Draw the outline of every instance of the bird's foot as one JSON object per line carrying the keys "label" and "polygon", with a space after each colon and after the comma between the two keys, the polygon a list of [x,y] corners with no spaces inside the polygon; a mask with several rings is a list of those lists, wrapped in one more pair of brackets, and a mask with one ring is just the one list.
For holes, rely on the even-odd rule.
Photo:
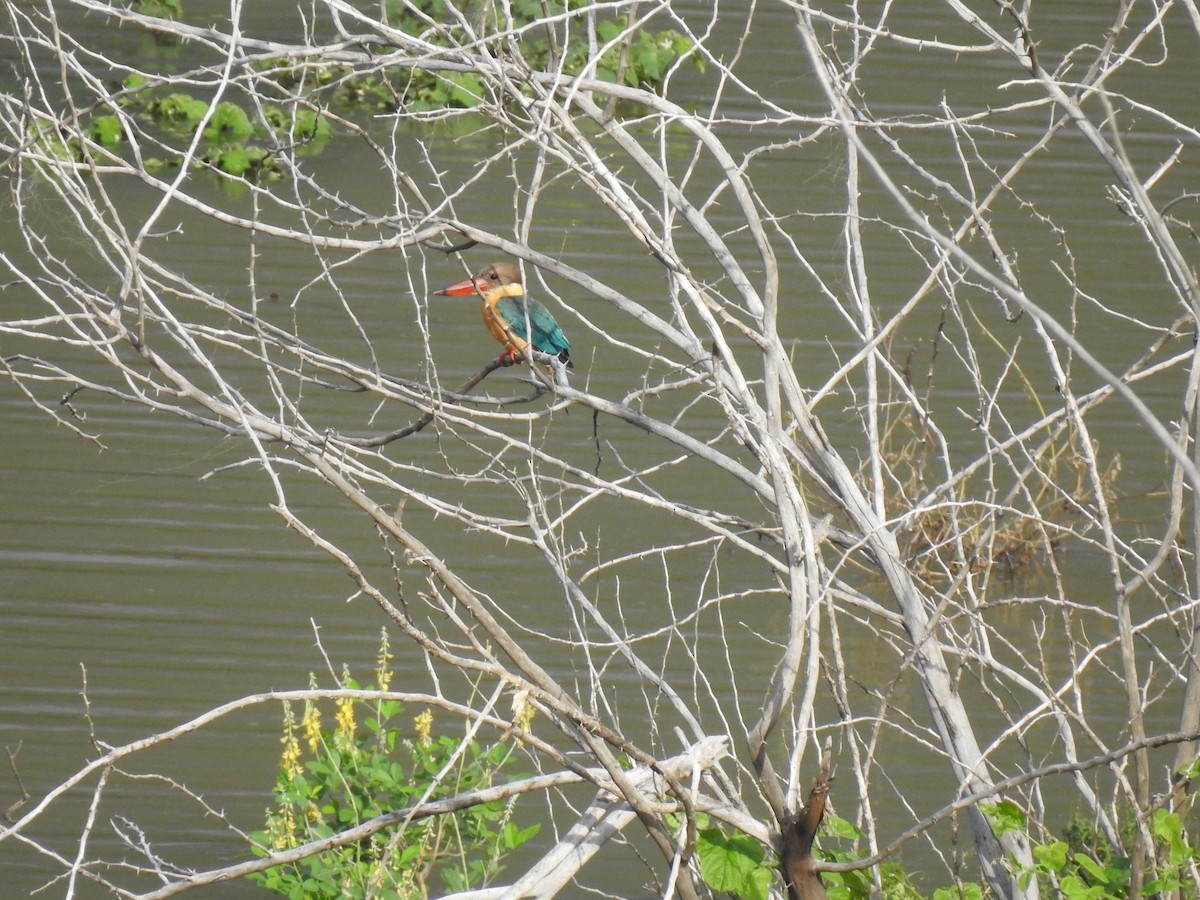
{"label": "bird's foot", "polygon": [[515,351],[509,350],[499,356],[498,361],[502,366],[508,367],[516,364],[521,358],[519,354]]}

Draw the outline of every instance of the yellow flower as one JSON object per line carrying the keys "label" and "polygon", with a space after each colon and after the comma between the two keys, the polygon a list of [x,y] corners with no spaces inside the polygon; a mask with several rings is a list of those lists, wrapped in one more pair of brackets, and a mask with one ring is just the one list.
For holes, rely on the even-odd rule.
{"label": "yellow flower", "polygon": [[301,753],[299,743],[295,731],[295,720],[291,704],[285,704],[284,710],[284,731],[281,741],[283,748],[280,765],[281,776],[289,781],[297,775],[301,774],[302,770],[300,763]]}
{"label": "yellow flower", "polygon": [[316,704],[311,702],[307,705],[304,717],[301,723],[301,729],[311,753],[316,753],[321,743],[321,718],[319,709]]}
{"label": "yellow flower", "polygon": [[528,704],[521,712],[518,723],[521,730],[528,733],[534,717],[536,713],[536,709],[532,704]]}
{"label": "yellow flower", "polygon": [[336,736],[347,743],[352,742],[355,734],[356,727],[354,709],[354,700],[350,698],[341,698],[336,701]]}
{"label": "yellow flower", "polygon": [[273,842],[273,848],[279,850],[288,849],[298,844],[294,816],[291,807],[283,807],[277,816],[272,816],[272,824],[276,832]]}
{"label": "yellow flower", "polygon": [[425,747],[431,743],[431,731],[433,720],[433,716],[431,710],[427,709],[416,717],[414,721],[418,742]]}
{"label": "yellow flower", "polygon": [[512,702],[513,723],[523,731],[528,732],[536,711],[535,707],[530,701],[530,693],[527,689],[516,692]]}
{"label": "yellow flower", "polygon": [[300,763],[301,753],[299,743],[293,734],[284,738],[284,750],[282,754],[280,767],[282,775],[289,781],[302,773],[303,769]]}
{"label": "yellow flower", "polygon": [[393,674],[390,668],[390,662],[393,658],[389,651],[389,645],[386,627],[381,632],[381,639],[380,650],[376,660],[377,664],[375,673],[377,690],[382,691],[387,691]]}

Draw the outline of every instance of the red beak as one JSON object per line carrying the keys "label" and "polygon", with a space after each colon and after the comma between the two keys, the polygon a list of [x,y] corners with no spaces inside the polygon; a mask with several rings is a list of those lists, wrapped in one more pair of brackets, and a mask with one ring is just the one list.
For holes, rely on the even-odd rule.
{"label": "red beak", "polygon": [[434,293],[446,296],[462,296],[475,295],[478,289],[483,291],[485,284],[482,280],[478,281],[473,277],[448,286]]}

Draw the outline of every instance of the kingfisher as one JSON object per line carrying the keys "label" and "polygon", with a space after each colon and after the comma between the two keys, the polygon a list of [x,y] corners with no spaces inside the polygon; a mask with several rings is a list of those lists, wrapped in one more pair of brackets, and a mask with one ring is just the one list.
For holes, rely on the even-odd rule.
{"label": "kingfisher", "polygon": [[436,294],[447,296],[461,296],[478,295],[482,301],[482,318],[491,333],[506,349],[499,359],[505,365],[512,365],[520,359],[528,346],[555,358],[567,368],[574,368],[570,358],[570,343],[551,313],[542,303],[525,295],[521,273],[515,265],[507,262],[487,264],[474,276],[441,289]]}

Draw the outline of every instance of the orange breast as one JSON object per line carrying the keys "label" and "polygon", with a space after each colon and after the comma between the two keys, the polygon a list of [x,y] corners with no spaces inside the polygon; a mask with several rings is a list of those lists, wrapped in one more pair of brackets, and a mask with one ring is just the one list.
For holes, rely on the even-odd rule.
{"label": "orange breast", "polygon": [[505,346],[505,348],[520,353],[527,343],[517,335],[508,333],[503,320],[495,309],[494,303],[485,301],[482,307],[482,319],[495,339]]}

